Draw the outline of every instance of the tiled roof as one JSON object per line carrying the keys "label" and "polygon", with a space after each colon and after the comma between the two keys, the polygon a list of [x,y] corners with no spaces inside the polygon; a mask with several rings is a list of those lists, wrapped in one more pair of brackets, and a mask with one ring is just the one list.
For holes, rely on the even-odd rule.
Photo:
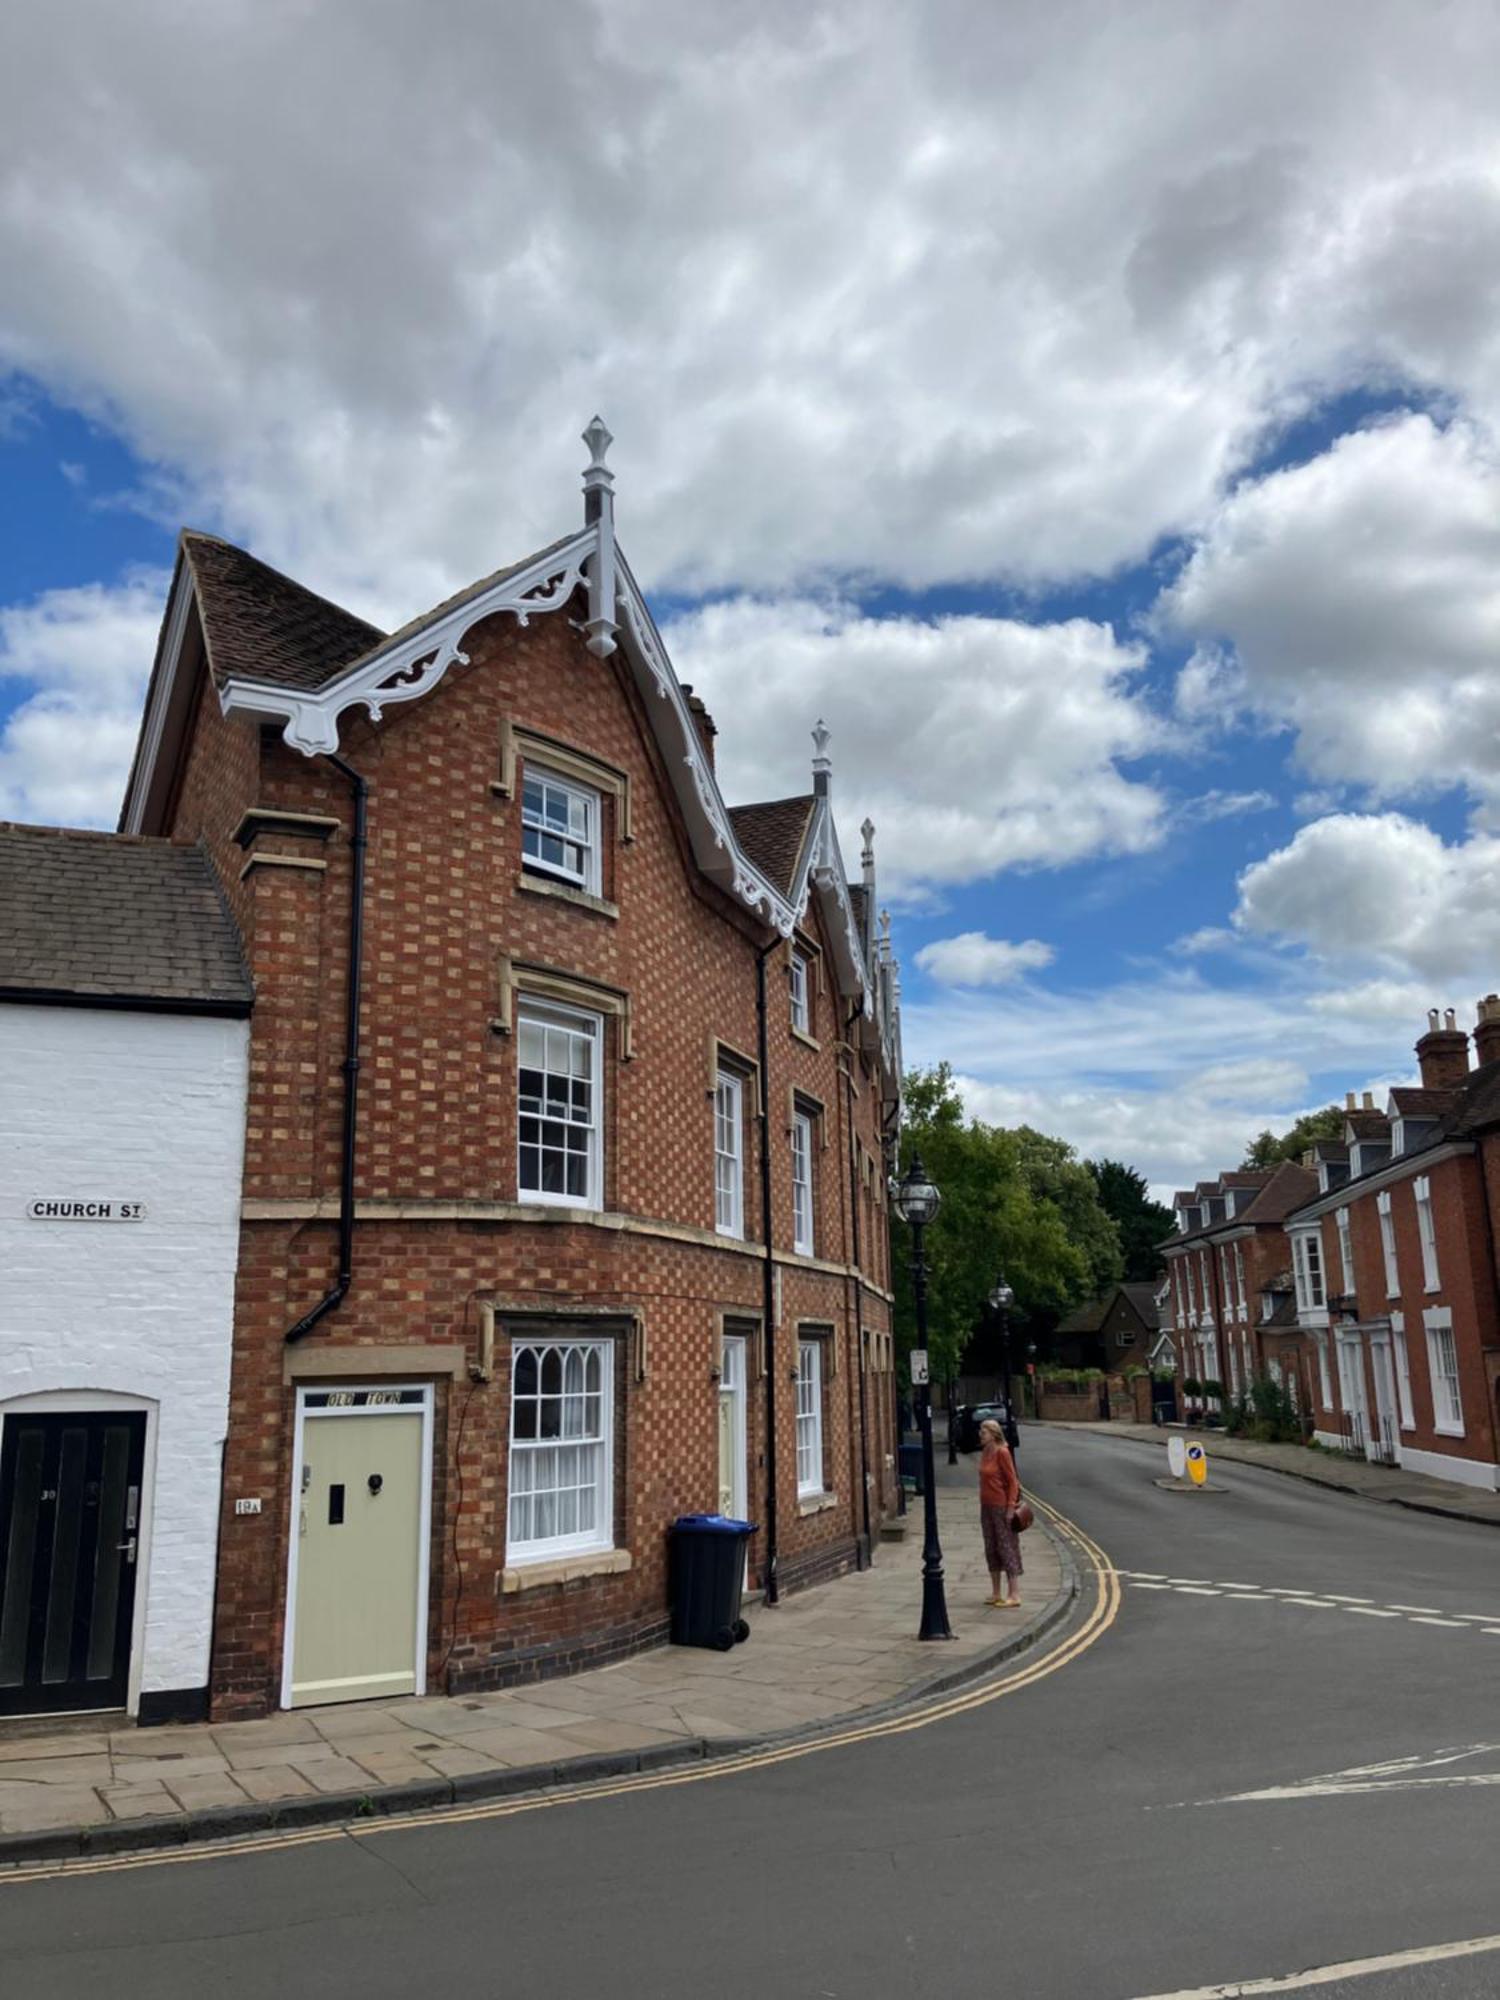
{"label": "tiled roof", "polygon": [[1220,1178],[1224,1187],[1236,1189],[1247,1188],[1258,1188],[1263,1186],[1271,1179],[1272,1169],[1243,1169],[1224,1173]]}
{"label": "tiled roof", "polygon": [[1257,1225],[1279,1223],[1291,1212],[1316,1196],[1319,1191],[1316,1173],[1290,1161],[1280,1163],[1250,1205],[1234,1220]]}
{"label": "tiled roof", "polygon": [[217,682],[240,677],[313,691],[383,639],[379,630],[231,544],[198,531],[184,531],[181,546],[196,589],[210,667]]}
{"label": "tiled roof", "polygon": [[807,830],[816,802],[812,794],[782,800],[729,807],[729,816],[737,839],[745,854],[780,892],[787,895],[793,887]]}
{"label": "tiled roof", "polygon": [[162,1004],[188,1011],[248,1014],[254,997],[237,930],[204,850],[163,840],[0,823],[0,990],[8,999],[75,997],[82,1003]]}
{"label": "tiled roof", "polygon": [[1390,1099],[1400,1116],[1421,1119],[1439,1117],[1456,1106],[1460,1094],[1457,1088],[1398,1087],[1390,1091]]}
{"label": "tiled roof", "polygon": [[1362,1108],[1345,1111],[1344,1116],[1347,1129],[1352,1132],[1357,1140],[1361,1139],[1378,1141],[1382,1137],[1388,1137],[1390,1122],[1384,1113]]}
{"label": "tiled roof", "polygon": [[1120,1287],[1132,1304],[1142,1320],[1149,1327],[1156,1327],[1159,1319],[1159,1310],[1157,1298],[1159,1287],[1156,1283],[1126,1281]]}

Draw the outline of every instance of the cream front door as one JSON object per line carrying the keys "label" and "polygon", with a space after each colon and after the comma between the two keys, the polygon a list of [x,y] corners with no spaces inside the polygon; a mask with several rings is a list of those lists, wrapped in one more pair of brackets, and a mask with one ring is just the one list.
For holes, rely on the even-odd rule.
{"label": "cream front door", "polygon": [[417,1692],[421,1608],[425,1402],[376,1413],[357,1406],[318,1408],[325,1396],[369,1394],[334,1391],[310,1396],[303,1423],[299,1492],[295,1497],[296,1571],[289,1705],[314,1705]]}
{"label": "cream front door", "polygon": [[744,1519],[747,1507],[745,1400],[746,1343],[743,1337],[726,1336],[724,1340],[718,1404],[718,1424],[719,1512],[732,1518]]}

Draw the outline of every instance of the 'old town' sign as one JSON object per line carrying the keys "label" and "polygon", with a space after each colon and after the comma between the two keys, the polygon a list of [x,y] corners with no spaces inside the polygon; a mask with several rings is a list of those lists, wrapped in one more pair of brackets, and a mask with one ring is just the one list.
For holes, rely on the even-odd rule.
{"label": "'old town' sign", "polygon": [[146,1206],[141,1201],[58,1199],[33,1199],[27,1203],[26,1214],[33,1219],[49,1221],[53,1220],[121,1222],[139,1221],[145,1218]]}

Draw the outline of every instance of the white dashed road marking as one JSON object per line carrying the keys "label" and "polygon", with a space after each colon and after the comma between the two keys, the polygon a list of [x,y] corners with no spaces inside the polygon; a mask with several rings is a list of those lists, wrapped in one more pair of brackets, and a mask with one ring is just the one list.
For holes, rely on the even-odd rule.
{"label": "white dashed road marking", "polygon": [[1362,1605],[1346,1604],[1342,1607],[1348,1612],[1358,1615],[1365,1615],[1385,1619],[1401,1617],[1399,1612],[1372,1606]]}
{"label": "white dashed road marking", "polygon": [[1118,1570],[1114,1573],[1141,1589],[1164,1590],[1187,1595],[1222,1596],[1227,1601],[1278,1603],[1284,1606],[1332,1610],[1385,1619],[1402,1618],[1411,1623],[1456,1630],[1473,1630],[1487,1636],[1500,1636],[1500,1624],[1495,1613],[1445,1613],[1435,1608],[1404,1605],[1379,1606],[1368,1598],[1344,1593],[1316,1592],[1303,1587],[1254,1585],[1238,1582],[1163,1577],[1159,1574]]}
{"label": "white dashed road marking", "polygon": [[1500,1951],[1500,1933],[1439,1945],[1419,1947],[1373,1957],[1346,1961],[1294,1973],[1144,1996],[1144,2000],[1240,2000],[1240,1996],[1281,1993],[1383,1974],[1406,1968]]}

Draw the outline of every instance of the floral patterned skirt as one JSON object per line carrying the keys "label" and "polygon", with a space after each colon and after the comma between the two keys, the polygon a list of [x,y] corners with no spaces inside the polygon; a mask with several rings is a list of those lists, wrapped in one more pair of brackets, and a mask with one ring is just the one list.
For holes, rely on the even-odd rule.
{"label": "floral patterned skirt", "polygon": [[983,1505],[980,1511],[987,1568],[994,1572],[1003,1571],[1011,1576],[1019,1576],[1024,1572],[1018,1537],[1010,1523],[1007,1510],[1001,1506]]}

